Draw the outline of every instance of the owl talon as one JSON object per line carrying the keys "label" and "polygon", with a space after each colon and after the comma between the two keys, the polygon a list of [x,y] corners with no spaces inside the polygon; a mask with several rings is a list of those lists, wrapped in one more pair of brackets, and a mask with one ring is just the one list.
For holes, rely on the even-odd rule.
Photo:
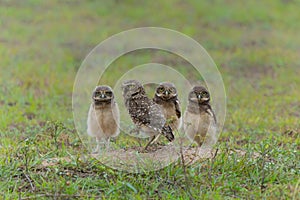
{"label": "owl talon", "polygon": [[94,154],[99,154],[99,151],[97,150],[95,150],[91,153]]}
{"label": "owl talon", "polygon": [[92,150],[92,154],[99,154],[100,153],[99,149],[100,150],[99,144],[97,144],[97,146],[94,150],[93,152]]}
{"label": "owl talon", "polygon": [[129,131],[131,132],[128,132],[132,135],[138,135],[139,133],[139,129],[135,128]]}

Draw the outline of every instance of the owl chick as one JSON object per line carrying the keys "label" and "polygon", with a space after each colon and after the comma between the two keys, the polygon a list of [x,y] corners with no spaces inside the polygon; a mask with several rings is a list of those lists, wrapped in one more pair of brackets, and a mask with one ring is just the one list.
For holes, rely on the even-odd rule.
{"label": "owl chick", "polygon": [[200,147],[204,141],[205,136],[206,137],[205,144],[213,144],[216,139],[216,132],[217,128],[215,115],[210,105],[210,95],[208,91],[205,87],[201,86],[195,86],[189,94],[188,99],[188,105],[183,117],[184,124],[183,125],[184,130],[189,139],[196,142]]}
{"label": "owl chick", "polygon": [[104,85],[100,86],[97,86],[93,92],[92,97],[92,102],[90,106],[87,122],[87,133],[91,136],[96,137],[97,145],[96,149],[95,149],[94,153],[97,153],[100,149],[101,144],[105,144],[106,148],[110,147],[109,146],[109,141],[111,137],[115,137],[119,134],[119,130],[118,126],[120,117],[119,116],[119,109],[117,104],[114,100],[114,95],[112,90],[109,86]]}
{"label": "owl chick", "polygon": [[141,83],[135,80],[129,80],[122,83],[122,88],[125,105],[132,120],[136,127],[138,132],[142,132],[146,136],[153,137],[146,146],[145,149],[146,150],[148,146],[154,142],[158,138],[160,134],[164,135],[170,142],[174,140],[174,136],[172,130],[170,126],[166,124],[166,120],[162,111],[159,105],[158,105],[152,100],[148,98],[143,87]]}
{"label": "owl chick", "polygon": [[153,99],[154,102],[158,104],[162,107],[163,112],[168,124],[171,126],[172,130],[179,130],[179,129],[181,125],[181,111],[177,93],[174,83],[164,82],[164,83],[160,83],[158,87],[156,88],[155,95]]}

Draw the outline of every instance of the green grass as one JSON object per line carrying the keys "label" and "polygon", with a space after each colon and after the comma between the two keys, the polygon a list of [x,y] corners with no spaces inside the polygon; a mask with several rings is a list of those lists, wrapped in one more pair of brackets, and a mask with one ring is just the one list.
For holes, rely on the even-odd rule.
{"label": "green grass", "polygon": [[[32,198],[91,199],[176,199],[300,199],[300,156],[299,152],[300,136],[300,106],[299,99],[300,71],[299,52],[300,40],[299,36],[300,28],[299,1],[278,0],[274,1],[185,1],[150,1],[144,2],[135,0],[117,1],[41,1],[37,0],[19,1],[6,0],[0,2],[0,128],[1,135],[0,146],[0,194],[3,199]],[[217,64],[225,82],[227,97],[227,115],[224,129],[217,146],[221,153],[212,159],[202,160],[191,166],[185,168],[179,161],[159,171],[142,174],[132,174],[111,169],[91,158],[82,159],[82,155],[87,153],[74,129],[71,103],[73,84],[77,70],[87,53],[100,42],[113,34],[133,27],[156,26],[174,29],[192,37],[202,44]],[[184,68],[187,64],[175,56],[164,52],[143,50],[123,56],[112,64],[105,77],[105,81],[110,84],[122,74],[120,68],[125,71],[133,66],[155,61],[173,66],[186,76],[194,74]],[[42,162],[51,158],[69,158],[59,162],[52,166],[44,166]],[[246,152],[245,156],[232,152],[233,149],[240,149]]]}

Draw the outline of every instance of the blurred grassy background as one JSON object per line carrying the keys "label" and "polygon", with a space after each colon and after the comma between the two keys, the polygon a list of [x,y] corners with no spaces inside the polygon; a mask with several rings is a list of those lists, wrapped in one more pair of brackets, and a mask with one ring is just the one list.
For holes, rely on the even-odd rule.
{"label": "blurred grassy background", "polygon": [[[299,0],[240,1],[224,0],[203,1],[181,0],[144,1],[130,0],[99,1],[93,0],[86,1],[72,0],[60,1],[56,0],[50,1],[31,0],[23,1],[0,0],[0,86],[1,175],[1,190],[6,198],[15,198],[19,190],[24,196],[41,193],[51,193],[58,190],[63,194],[78,195],[107,195],[108,199],[126,194],[128,198],[179,198],[192,197],[196,198],[247,197],[284,197],[293,198],[299,191],[299,157],[300,79],[300,27]],[[110,180],[103,181],[106,168],[96,165],[96,169],[91,170],[91,176],[98,174],[102,180],[95,180],[89,176],[82,176],[74,168],[74,175],[81,178],[66,185],[65,176],[56,172],[66,170],[66,165],[56,167],[52,175],[43,174],[43,180],[35,176],[37,164],[50,152],[57,156],[78,154],[82,151],[79,140],[73,129],[71,101],[73,83],[77,70],[87,53],[95,46],[106,38],[123,30],[146,26],[157,26],[173,29],[184,33],[198,41],[208,52],[214,60],[223,76],[228,99],[227,116],[224,131],[220,139],[220,148],[236,148],[249,149],[261,147],[270,150],[277,150],[272,159],[277,160],[270,171],[270,180],[266,181],[264,168],[257,168],[257,174],[231,178],[218,173],[230,165],[232,160],[225,162],[226,153],[217,163],[215,168],[209,168],[215,176],[202,177],[195,172],[202,167],[189,168],[188,175],[192,183],[180,185],[177,180],[185,180],[181,168],[173,166],[162,172],[160,177],[154,173],[149,177],[125,175],[120,172],[109,172]],[[185,63],[175,56],[164,52],[150,52],[146,50],[135,54],[129,54],[112,63],[112,68],[119,66],[129,67],[153,61],[177,67],[183,73],[188,74],[184,67]],[[34,190],[22,170],[24,166],[24,153],[22,149],[32,145],[40,150],[31,152],[33,157],[28,160],[32,165],[28,173],[34,185]],[[58,135],[67,145],[62,149],[62,144],[55,147],[57,141],[51,142]],[[171,181],[175,184],[157,185],[161,179]],[[227,168],[229,172],[236,175],[240,174],[240,169]],[[251,166],[248,162],[250,157],[239,166],[246,169]],[[85,170],[86,164],[76,163],[77,169]],[[183,188],[188,184],[190,193],[175,187]],[[68,137],[69,146],[61,137]],[[50,183],[54,181],[59,182],[59,187]],[[37,135],[48,139],[39,141]],[[106,77],[115,76],[114,70]],[[150,185],[141,184],[148,179]],[[30,142],[24,143],[25,138],[30,138]],[[276,169],[277,175],[271,172]],[[89,186],[84,188],[81,183]],[[206,161],[211,166],[212,161]],[[101,186],[104,190],[97,190]]]}

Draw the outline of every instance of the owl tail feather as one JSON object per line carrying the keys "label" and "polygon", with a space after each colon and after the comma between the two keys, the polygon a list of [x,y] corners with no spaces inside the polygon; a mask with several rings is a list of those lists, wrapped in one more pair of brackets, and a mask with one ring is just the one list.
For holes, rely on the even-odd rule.
{"label": "owl tail feather", "polygon": [[170,126],[165,124],[163,128],[162,129],[162,135],[164,135],[170,142],[174,140],[175,138],[172,130]]}

